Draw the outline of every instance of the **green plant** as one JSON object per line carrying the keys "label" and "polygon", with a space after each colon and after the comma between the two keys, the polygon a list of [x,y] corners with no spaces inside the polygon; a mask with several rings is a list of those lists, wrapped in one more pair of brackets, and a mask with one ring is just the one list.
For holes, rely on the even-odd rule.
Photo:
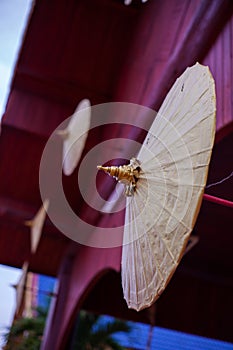
{"label": "green plant", "polygon": [[121,350],[125,349],[113,339],[112,335],[118,332],[130,332],[130,327],[126,322],[116,319],[110,322],[101,322],[102,317],[98,315],[92,314],[82,310],[80,311],[77,323],[72,350]]}
{"label": "green plant", "polygon": [[43,309],[39,308],[37,310],[37,316],[33,318],[22,318],[15,320],[13,324],[5,336],[6,340],[6,345],[3,350],[39,350],[45,324],[47,312]]}

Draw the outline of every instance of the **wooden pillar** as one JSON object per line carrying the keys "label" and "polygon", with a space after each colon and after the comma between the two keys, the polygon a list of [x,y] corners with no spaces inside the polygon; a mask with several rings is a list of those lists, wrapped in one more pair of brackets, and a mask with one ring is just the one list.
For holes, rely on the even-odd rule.
{"label": "wooden pillar", "polygon": [[52,315],[49,315],[49,322],[47,323],[41,350],[60,350],[64,349],[68,340],[73,323],[85,297],[90,292],[92,287],[101,276],[110,269],[118,271],[120,270],[120,265],[121,247],[115,248],[95,248],[71,244],[69,251],[66,255],[61,266],[60,272],[58,276],[59,284],[57,299],[51,311]]}

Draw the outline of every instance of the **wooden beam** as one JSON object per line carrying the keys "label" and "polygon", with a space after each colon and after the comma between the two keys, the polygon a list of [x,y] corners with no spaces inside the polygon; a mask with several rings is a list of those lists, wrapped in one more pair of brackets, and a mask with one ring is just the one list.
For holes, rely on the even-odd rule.
{"label": "wooden beam", "polygon": [[186,31],[185,39],[176,45],[173,55],[168,60],[162,74],[157,82],[155,82],[153,89],[150,90],[151,93],[146,92],[142,99],[143,104],[155,109],[158,110],[164,98],[177,77],[182,74],[187,67],[192,65],[204,58],[214,43],[219,34],[227,22],[231,18],[233,11],[233,2],[229,0],[214,1],[210,0],[202,0],[201,4],[197,9],[190,24]]}

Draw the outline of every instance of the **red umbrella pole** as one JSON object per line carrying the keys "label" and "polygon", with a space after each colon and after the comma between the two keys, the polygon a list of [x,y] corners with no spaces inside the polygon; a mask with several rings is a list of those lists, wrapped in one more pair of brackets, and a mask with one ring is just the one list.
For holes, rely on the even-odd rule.
{"label": "red umbrella pole", "polygon": [[204,194],[203,197],[203,199],[208,201],[211,202],[219,204],[225,206],[233,208],[233,202],[228,200],[223,199],[221,198],[206,194]]}

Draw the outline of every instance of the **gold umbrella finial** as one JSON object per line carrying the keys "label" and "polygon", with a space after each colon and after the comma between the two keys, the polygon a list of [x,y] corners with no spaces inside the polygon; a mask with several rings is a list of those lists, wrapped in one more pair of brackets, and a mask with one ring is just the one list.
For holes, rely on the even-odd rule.
{"label": "gold umbrella finial", "polygon": [[139,178],[139,174],[141,169],[140,164],[138,160],[134,158],[130,159],[130,164],[126,165],[114,166],[106,166],[106,167],[99,165],[97,167],[98,170],[101,170],[108,174],[114,178],[119,182],[125,185],[125,195],[127,196],[131,196],[133,195],[135,190],[136,190],[136,184]]}

